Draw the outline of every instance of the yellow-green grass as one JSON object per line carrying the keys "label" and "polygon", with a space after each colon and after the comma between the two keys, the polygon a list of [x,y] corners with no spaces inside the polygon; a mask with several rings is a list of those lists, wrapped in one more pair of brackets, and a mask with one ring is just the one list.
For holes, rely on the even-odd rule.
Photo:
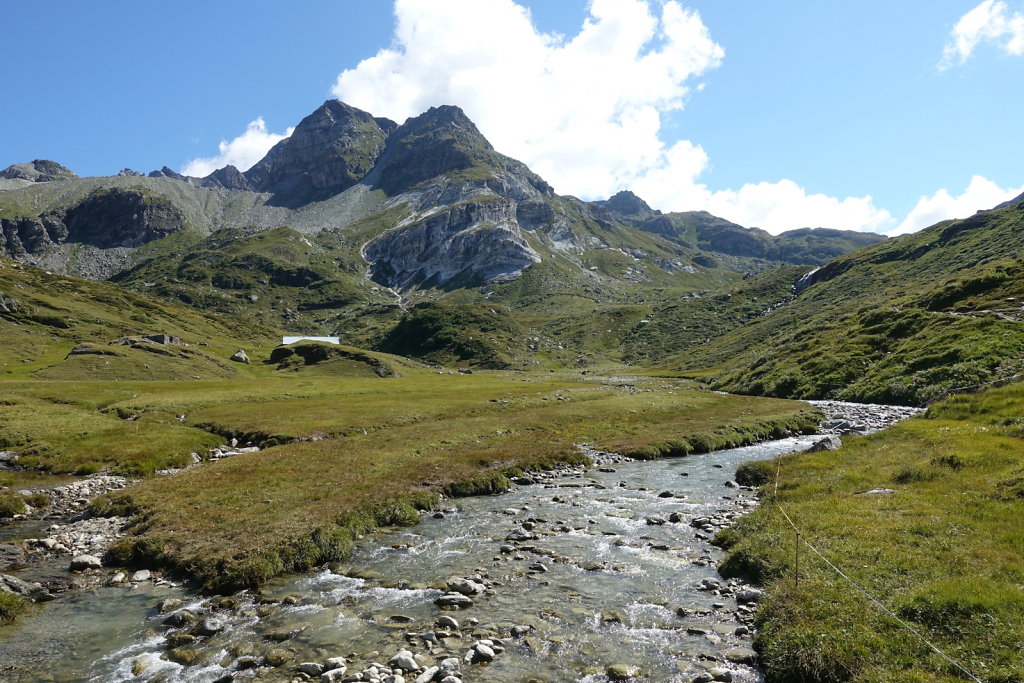
{"label": "yellow-green grass", "polygon": [[145,415],[133,420],[122,419],[115,411],[103,412],[56,395],[45,399],[8,391],[0,409],[0,449],[16,451],[21,457],[19,463],[27,467],[46,469],[56,473],[90,474],[103,470],[132,475],[143,474],[170,467],[178,467],[191,462],[190,452],[204,452],[224,439],[198,429],[181,425],[172,415]]}
{"label": "yellow-green grass", "polygon": [[[771,681],[941,681],[958,679],[958,670],[873,605],[804,546],[799,554],[799,584],[795,572],[795,533],[780,513],[781,504],[805,538],[857,583],[983,681],[1024,681],[1024,447],[1019,426],[1024,422],[1024,388],[1016,385],[978,396],[953,398],[930,409],[926,415],[868,437],[848,439],[839,452],[784,456],[776,498],[773,480],[765,486],[762,507],[719,538],[731,550],[722,568],[723,574],[746,573],[765,582],[769,596],[758,616],[760,631],[755,642]],[[895,489],[895,493],[863,494],[877,488]]]}
{"label": "yellow-green grass", "polygon": [[[168,478],[155,478],[100,501],[95,508],[100,513],[131,512],[137,522],[132,534],[114,549],[114,559],[127,563],[158,564],[198,577],[207,587],[223,590],[258,584],[283,571],[303,569],[344,557],[355,535],[378,525],[414,522],[417,509],[431,505],[440,493],[455,495],[503,491],[512,472],[583,460],[573,444],[583,442],[649,457],[693,451],[749,443],[787,429],[805,430],[814,425],[816,413],[801,403],[705,393],[682,381],[640,380],[634,385],[610,386],[569,376],[533,378],[479,374],[441,375],[343,383],[309,382],[309,396],[227,402],[198,411],[188,419],[209,421],[208,428],[224,433],[273,434],[288,438],[319,438],[275,446],[257,453],[236,456]],[[329,384],[334,393],[320,393]]]}
{"label": "yellow-green grass", "polygon": [[0,592],[0,625],[12,621],[29,608],[29,601],[15,594]]}

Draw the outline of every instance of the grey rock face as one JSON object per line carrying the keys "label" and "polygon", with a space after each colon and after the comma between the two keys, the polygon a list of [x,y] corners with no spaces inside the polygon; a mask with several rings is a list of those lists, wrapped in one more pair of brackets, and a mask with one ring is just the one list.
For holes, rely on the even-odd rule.
{"label": "grey rock face", "polygon": [[430,281],[442,284],[457,276],[468,281],[478,281],[516,275],[524,268],[542,259],[527,243],[515,220],[515,206],[513,201],[501,198],[487,199],[453,206],[411,224],[383,234],[365,246],[363,255],[371,262],[370,275],[373,280],[391,287],[404,288]]}
{"label": "grey rock face", "polygon": [[164,166],[159,170],[155,170],[149,173],[147,177],[158,178],[169,178],[181,180],[187,180],[186,176],[180,174],[166,166]]}
{"label": "grey rock face", "polygon": [[34,182],[44,182],[77,178],[77,175],[57,162],[37,159],[27,163],[14,164],[0,172],[0,178],[15,179],[22,179]]}
{"label": "grey rock face", "polygon": [[83,242],[103,248],[118,247],[135,247],[166,236],[184,228],[185,220],[183,213],[168,200],[161,197],[150,197],[137,190],[113,188],[108,190],[95,192],[80,203],[67,211],[64,222],[67,227],[69,240]]}
{"label": "grey rock face", "polygon": [[38,218],[30,217],[23,217],[4,219],[0,219],[0,253],[17,259],[27,254],[37,254],[51,246],[65,241],[69,232],[59,217],[52,216]]}
{"label": "grey rock face", "polygon": [[841,440],[838,436],[832,435],[828,435],[813,444],[807,451],[810,452],[834,451],[839,449],[842,444]]}
{"label": "grey rock face", "polygon": [[0,313],[15,313],[19,311],[21,307],[20,302],[13,297],[10,297],[0,293]]}
{"label": "grey rock face", "polygon": [[398,126],[387,119],[375,118],[370,114],[335,100],[329,100],[299,123],[290,137],[280,142],[259,162],[243,175],[249,186],[256,191],[276,193],[281,204],[296,206],[307,201],[343,191],[363,178],[373,167],[384,146],[386,136]]}
{"label": "grey rock face", "polygon": [[245,175],[233,165],[229,165],[215,171],[205,178],[202,184],[205,186],[220,187],[228,189],[250,190],[252,187]]}
{"label": "grey rock face", "polygon": [[406,191],[418,183],[448,172],[467,169],[473,166],[475,158],[494,151],[492,147],[475,126],[457,106],[443,106],[430,109],[419,116],[409,119],[390,136],[375,174],[376,185],[391,195]]}

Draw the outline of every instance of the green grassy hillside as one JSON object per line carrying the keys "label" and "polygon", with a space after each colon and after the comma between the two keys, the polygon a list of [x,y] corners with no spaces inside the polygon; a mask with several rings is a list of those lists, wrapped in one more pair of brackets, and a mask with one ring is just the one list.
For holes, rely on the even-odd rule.
{"label": "green grassy hillside", "polygon": [[[981,680],[993,682],[1021,681],[1024,668],[1024,526],[1024,440],[1024,385],[1016,384],[975,396],[955,396],[931,407],[925,415],[870,436],[846,439],[840,451],[783,457],[776,495],[775,467],[769,468],[773,480],[764,487],[761,507],[719,538],[731,551],[721,571],[726,574],[748,574],[765,583],[769,595],[758,615],[759,632],[754,640],[770,681],[963,681],[958,671],[871,603],[809,550],[801,547],[797,582],[794,532],[779,510],[781,504],[806,540],[854,581]],[[864,494],[872,489],[891,489],[890,493]]]}
{"label": "green grassy hillside", "polygon": [[[234,375],[240,368],[226,361],[239,346],[272,346],[278,330],[248,321],[202,313],[184,306],[164,303],[110,284],[62,276],[0,258],[0,329],[5,341],[0,347],[0,378],[24,378],[39,373],[49,379],[82,379],[82,368],[90,364],[99,368],[93,379],[157,379],[202,377]],[[177,336],[184,344],[168,346],[148,343],[143,336],[164,334]],[[82,343],[81,353],[68,355]],[[134,338],[118,344],[110,343],[123,338]]]}
{"label": "green grassy hillside", "polygon": [[949,388],[971,385],[1016,375],[1020,371],[1024,344],[1021,303],[1024,286],[1024,207],[1017,205],[976,215],[966,220],[946,222],[920,232],[859,250],[829,263],[813,276],[813,283],[789,303],[676,358],[669,365],[676,368],[720,367],[713,386],[730,391],[793,397],[831,397],[866,401],[918,404],[937,397]]}

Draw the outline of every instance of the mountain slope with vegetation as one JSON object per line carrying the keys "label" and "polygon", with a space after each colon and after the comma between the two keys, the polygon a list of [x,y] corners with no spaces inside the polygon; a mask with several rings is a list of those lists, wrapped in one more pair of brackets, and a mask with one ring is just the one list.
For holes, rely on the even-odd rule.
{"label": "mountain slope with vegetation", "polygon": [[919,404],[940,396],[947,390],[1016,376],[1021,370],[1024,351],[1024,237],[1024,207],[1018,204],[977,214],[967,219],[941,223],[923,231],[852,252],[827,264],[798,283],[799,292],[787,303],[667,364],[676,368],[713,368],[713,387],[730,391],[791,397],[825,397],[886,403]]}

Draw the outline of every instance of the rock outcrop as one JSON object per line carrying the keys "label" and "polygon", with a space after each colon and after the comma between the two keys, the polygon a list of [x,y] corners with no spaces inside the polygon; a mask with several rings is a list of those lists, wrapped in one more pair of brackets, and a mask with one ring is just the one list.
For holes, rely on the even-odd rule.
{"label": "rock outcrop", "polygon": [[33,182],[44,182],[73,179],[79,176],[57,162],[37,159],[31,162],[12,165],[0,172],[0,178],[13,179],[21,179]]}
{"label": "rock outcrop", "polygon": [[512,200],[486,197],[450,207],[413,223],[385,233],[366,245],[363,255],[371,263],[370,274],[372,279],[389,287],[406,288],[427,283],[441,286],[456,278],[467,284],[518,274],[524,268],[541,260],[539,255],[528,245],[515,220],[516,206]]}
{"label": "rock outcrop", "polygon": [[248,186],[257,191],[274,193],[276,202],[288,206],[295,206],[342,192],[363,178],[373,167],[384,146],[388,136],[398,125],[387,119],[379,118],[336,100],[329,100],[302,120],[289,137],[276,144],[264,158],[244,174]]}

